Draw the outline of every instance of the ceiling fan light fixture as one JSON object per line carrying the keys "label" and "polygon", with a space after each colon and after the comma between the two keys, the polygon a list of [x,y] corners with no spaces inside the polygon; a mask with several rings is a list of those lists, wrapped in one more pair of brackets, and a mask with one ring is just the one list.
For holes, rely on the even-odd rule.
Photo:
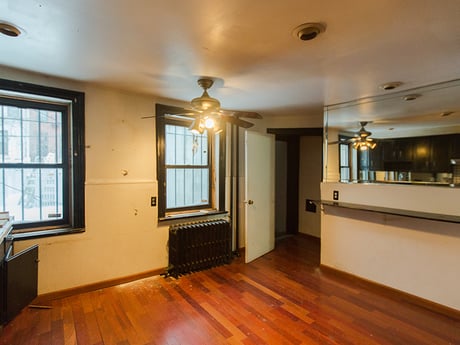
{"label": "ceiling fan light fixture", "polygon": [[366,140],[362,141],[361,140],[353,143],[353,148],[363,151],[370,149],[374,149],[375,148],[377,144],[374,142]]}
{"label": "ceiling fan light fixture", "polygon": [[207,91],[204,91],[203,95],[200,97],[194,98],[191,102],[193,109],[203,112],[211,111],[215,111],[216,112],[220,110],[220,103],[217,99],[213,98],[208,95]]}
{"label": "ceiling fan light fixture", "polygon": [[220,110],[220,103],[217,99],[210,97],[207,91],[214,83],[213,79],[209,78],[200,78],[197,82],[200,87],[204,90],[203,94],[199,97],[195,98],[190,102],[194,110],[201,112],[210,112],[208,111],[216,112]]}
{"label": "ceiling fan light fixture", "polygon": [[218,134],[222,132],[223,132],[223,128],[222,128],[220,123],[218,122],[216,122],[213,128],[214,134]]}
{"label": "ceiling fan light fixture", "polygon": [[204,124],[205,128],[209,129],[214,128],[215,124],[216,126],[216,121],[211,117],[206,117],[204,121]]}
{"label": "ceiling fan light fixture", "polygon": [[189,128],[190,132],[191,132],[196,135],[202,134],[204,131],[204,126],[202,122],[201,118],[198,118],[194,120]]}

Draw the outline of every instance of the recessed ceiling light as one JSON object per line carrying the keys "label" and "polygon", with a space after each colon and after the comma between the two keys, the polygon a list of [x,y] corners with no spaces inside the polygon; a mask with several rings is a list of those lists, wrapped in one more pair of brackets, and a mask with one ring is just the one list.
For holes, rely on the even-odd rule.
{"label": "recessed ceiling light", "polygon": [[379,86],[379,88],[380,88],[387,91],[388,90],[392,90],[402,85],[404,83],[397,81],[395,82],[391,82],[385,83]]}
{"label": "recessed ceiling light", "polygon": [[326,30],[326,26],[324,24],[320,23],[307,23],[300,25],[293,30],[293,35],[299,39],[303,41],[306,41],[311,40],[317,37],[318,35]]}
{"label": "recessed ceiling light", "polygon": [[410,94],[405,96],[404,95],[403,100],[408,101],[412,101],[422,96],[419,94]]}
{"label": "recessed ceiling light", "polygon": [[13,37],[17,37],[21,34],[21,30],[16,26],[8,23],[2,22],[0,22],[0,33],[7,36]]}

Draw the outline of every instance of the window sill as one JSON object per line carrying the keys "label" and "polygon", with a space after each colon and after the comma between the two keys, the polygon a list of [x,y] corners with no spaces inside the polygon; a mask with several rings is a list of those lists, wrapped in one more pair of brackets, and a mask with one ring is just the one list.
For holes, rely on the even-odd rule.
{"label": "window sill", "polygon": [[17,232],[13,229],[11,233],[11,237],[15,240],[27,240],[39,238],[43,237],[47,237],[65,235],[81,233],[85,232],[85,228],[50,228],[52,229],[38,230],[33,230],[27,231]]}
{"label": "window sill", "polygon": [[184,213],[181,213],[169,214],[164,217],[159,218],[159,222],[163,222],[177,220],[193,218],[205,217],[207,216],[222,215],[227,214],[227,211],[207,210],[199,210],[201,211],[196,211]]}

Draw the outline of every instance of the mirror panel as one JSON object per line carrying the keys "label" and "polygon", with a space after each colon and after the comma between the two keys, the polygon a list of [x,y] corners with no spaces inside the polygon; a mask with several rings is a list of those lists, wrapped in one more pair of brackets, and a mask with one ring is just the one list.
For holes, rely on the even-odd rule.
{"label": "mirror panel", "polygon": [[[325,107],[325,161],[324,182],[353,182],[431,184],[442,186],[451,185],[455,177],[455,164],[450,160],[460,158],[460,79],[373,97],[370,97]],[[364,149],[359,142],[367,143]]]}

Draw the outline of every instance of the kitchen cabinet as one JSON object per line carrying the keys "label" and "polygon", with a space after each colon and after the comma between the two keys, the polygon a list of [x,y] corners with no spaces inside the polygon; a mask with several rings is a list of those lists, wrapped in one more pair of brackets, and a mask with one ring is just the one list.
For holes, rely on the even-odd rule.
{"label": "kitchen cabinet", "polygon": [[432,156],[431,152],[432,152],[431,148],[432,146],[430,137],[420,137],[418,138],[414,138],[414,158],[413,171],[418,172],[431,172],[431,162]]}
{"label": "kitchen cabinet", "polygon": [[435,136],[431,138],[431,163],[430,165],[431,171],[440,173],[441,172],[450,172],[450,159],[453,152],[454,140],[454,136]]}
{"label": "kitchen cabinet", "polygon": [[411,171],[413,163],[413,141],[409,138],[403,138],[399,139],[392,139],[383,141],[383,166],[384,170],[389,171]]}
{"label": "kitchen cabinet", "polygon": [[380,146],[379,150],[371,152],[370,161],[370,170],[405,171],[435,173],[446,172],[450,172],[450,158],[460,158],[460,134],[446,135],[393,139],[386,139],[380,140],[376,149]]}
{"label": "kitchen cabinet", "polygon": [[376,141],[376,146],[375,148],[370,150],[369,153],[369,170],[375,171],[379,171],[384,170],[383,163],[383,141]]}
{"label": "kitchen cabinet", "polygon": [[455,134],[452,139],[452,150],[450,158],[460,158],[460,134]]}
{"label": "kitchen cabinet", "polygon": [[455,139],[455,135],[440,135],[436,136],[414,138],[416,144],[414,152],[414,171],[419,172],[441,173],[450,171],[450,159],[454,153]]}

